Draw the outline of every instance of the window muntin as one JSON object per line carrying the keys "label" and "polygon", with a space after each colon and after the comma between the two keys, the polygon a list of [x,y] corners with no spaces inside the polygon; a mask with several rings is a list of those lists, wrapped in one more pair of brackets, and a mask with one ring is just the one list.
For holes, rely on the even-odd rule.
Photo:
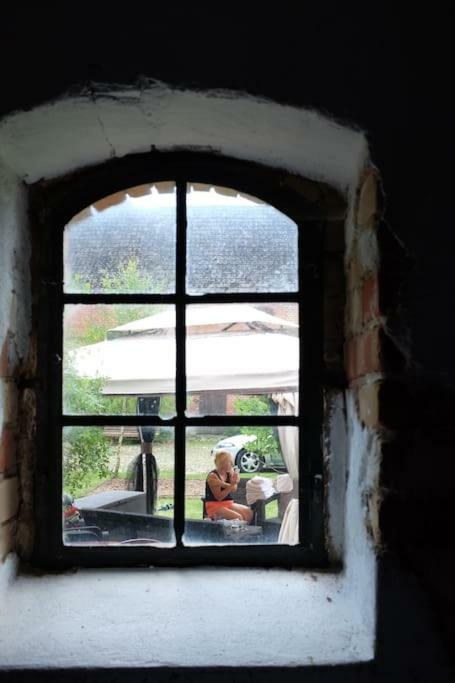
{"label": "window muntin", "polygon": [[[167,551],[165,556],[157,550],[154,559],[159,564],[184,564],[198,562],[269,564],[322,563],[324,555],[319,539],[323,539],[320,512],[306,514],[314,508],[320,509],[321,494],[311,495],[315,481],[321,482],[321,474],[313,475],[315,471],[321,473],[320,446],[321,395],[316,377],[320,376],[321,342],[322,338],[319,329],[321,318],[320,301],[314,275],[318,272],[321,242],[321,223],[313,217],[314,211],[310,206],[310,230],[302,231],[301,219],[305,214],[305,200],[299,210],[299,199],[286,189],[278,191],[281,181],[276,186],[277,205],[297,218],[299,225],[299,293],[290,293],[284,299],[299,304],[300,319],[305,312],[306,320],[313,323],[311,337],[305,341],[306,356],[301,356],[300,381],[307,397],[308,421],[304,430],[305,415],[258,416],[253,421],[263,424],[272,422],[282,425],[298,425],[301,432],[300,468],[305,474],[299,485],[299,496],[302,502],[300,513],[301,542],[297,548],[298,556],[269,546],[266,554],[260,552],[260,547],[255,547],[253,556],[244,547],[240,554],[230,547],[222,557],[205,548],[202,555],[196,551],[181,554],[181,545],[177,539],[177,552]],[[186,191],[186,182],[180,179],[177,183],[177,232],[179,236],[176,257],[176,298],[163,294],[153,295],[102,293],[65,293],[62,299],[67,303],[173,303],[178,302],[176,319],[177,365],[180,369],[176,404],[178,415],[167,424],[175,425],[176,452],[180,454],[176,468],[176,490],[182,499],[176,498],[175,520],[177,537],[181,538],[184,526],[183,496],[184,482],[184,429],[197,424],[202,426],[213,418],[182,417],[185,409],[184,342],[185,310],[182,304],[239,302],[262,303],[267,299],[274,302],[283,301],[283,296],[277,292],[255,293],[251,295],[218,293],[197,296],[185,293],[184,288],[186,228],[184,195]],[[270,178],[258,171],[258,183],[250,176],[247,185],[249,194],[264,193],[268,201],[274,196],[271,180],[274,174],[270,172]],[[91,416],[81,417],[66,415],[58,418],[58,400],[52,414],[65,425],[97,423],[100,419],[90,420]],[[109,552],[106,556],[112,562],[134,562],[145,556],[137,549],[128,555]],[[137,421],[140,425],[162,424],[160,417],[139,415]],[[222,424],[238,422],[249,424],[253,418],[225,416]],[[107,415],[104,420],[110,425],[119,422],[119,416]],[[79,551],[76,556],[90,563],[92,555]],[[86,195],[93,199],[96,195],[92,187],[86,185]],[[215,160],[210,162],[202,175],[209,173],[208,167],[219,166]],[[313,368],[311,373],[304,373],[304,363]],[[133,417],[124,416],[123,422],[129,426]],[[55,348],[58,356],[60,347],[58,333]],[[55,215],[66,215],[62,205]],[[83,181],[78,191],[80,197],[84,194]],[[233,176],[228,174],[229,180],[224,187],[233,182]],[[107,183],[102,179],[100,187],[104,189]],[[187,168],[191,167],[193,162],[187,160]],[[300,351],[304,347],[300,337]],[[218,178],[223,175],[218,167]],[[305,443],[310,444],[310,449],[305,449]],[[303,290],[307,296],[303,299],[301,295]],[[303,490],[311,494],[302,496]],[[307,453],[303,459],[302,449]],[[301,249],[305,240],[305,250]]]}

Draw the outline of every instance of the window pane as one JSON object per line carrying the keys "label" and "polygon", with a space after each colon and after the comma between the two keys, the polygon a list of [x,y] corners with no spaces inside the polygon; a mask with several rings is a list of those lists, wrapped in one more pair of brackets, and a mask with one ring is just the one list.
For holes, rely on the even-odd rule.
{"label": "window pane", "polygon": [[173,523],[174,437],[173,428],[142,428],[142,440],[147,443],[141,445],[140,428],[128,426],[65,427],[63,431],[63,490],[62,494],[63,540],[65,545],[126,545],[174,546],[175,542]]}
{"label": "window pane", "polygon": [[163,417],[169,417],[175,414],[175,314],[173,306],[115,304],[111,305],[98,305],[66,305],[64,312],[64,365],[63,404],[65,414],[91,415],[114,414],[158,414]]}
{"label": "window pane", "polygon": [[[184,544],[189,545],[276,544],[296,545],[298,540],[298,427],[265,427],[259,426],[222,428],[216,426],[204,429],[197,427],[187,429],[186,456],[185,527]],[[224,479],[234,466],[239,468],[239,481],[236,489],[231,492],[232,500],[217,500],[207,483],[207,477],[215,469],[215,479]]]}
{"label": "window pane", "polygon": [[176,194],[174,182],[168,182],[131,188],[104,198],[80,212],[65,226],[64,243],[64,292],[79,293],[171,293],[175,291]]}
{"label": "window pane", "polygon": [[187,415],[254,415],[275,414],[279,410],[275,395],[290,394],[297,410],[297,401],[299,368],[298,305],[293,303],[282,302],[262,304],[199,304],[187,306],[187,336],[186,353],[187,375]]}
{"label": "window pane", "polygon": [[295,292],[298,288],[297,226],[293,221],[272,206],[225,188],[197,184],[189,186],[187,194],[188,243],[187,248],[187,289],[190,294],[229,292]]}

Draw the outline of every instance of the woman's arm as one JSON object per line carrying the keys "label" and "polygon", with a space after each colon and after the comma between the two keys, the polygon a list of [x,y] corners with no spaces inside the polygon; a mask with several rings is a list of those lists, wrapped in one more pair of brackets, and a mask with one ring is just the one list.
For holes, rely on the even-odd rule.
{"label": "woman's arm", "polygon": [[211,491],[217,500],[220,501],[226,498],[227,495],[232,491],[237,490],[237,484],[230,484],[219,479],[216,475],[212,473],[208,476],[207,482]]}

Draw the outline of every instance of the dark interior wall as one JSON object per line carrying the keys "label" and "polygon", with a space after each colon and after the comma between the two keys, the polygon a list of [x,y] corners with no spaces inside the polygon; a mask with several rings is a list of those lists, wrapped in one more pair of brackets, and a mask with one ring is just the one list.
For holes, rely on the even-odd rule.
{"label": "dark interior wall", "polygon": [[[388,199],[388,221],[408,248],[414,262],[404,290],[407,313],[413,328],[414,360],[433,373],[445,373],[455,380],[455,360],[446,326],[441,324],[444,313],[441,295],[455,292],[446,241],[449,217],[444,207],[449,198],[442,188],[441,161],[447,148],[448,119],[441,98],[444,67],[444,40],[438,41],[444,18],[413,7],[412,17],[405,7],[384,8],[382,3],[323,3],[280,4],[280,11],[274,6],[247,4],[216,7],[202,3],[142,3],[119,9],[105,3],[91,3],[89,10],[61,3],[37,4],[17,3],[2,13],[2,85],[0,116],[16,109],[28,108],[57,96],[77,85],[93,82],[132,83],[144,76],[184,87],[237,89],[294,105],[316,108],[348,123],[356,124],[366,130],[375,162],[381,170]],[[434,354],[426,341],[431,339],[443,353]],[[427,236],[432,236],[429,250]]]}
{"label": "dark interior wall", "polygon": [[[122,7],[108,3],[75,4],[63,3],[18,3],[2,12],[0,32],[2,75],[0,117],[14,110],[29,108],[89,82],[133,83],[145,77],[195,89],[222,88],[240,90],[294,105],[314,108],[365,130],[384,182],[386,221],[406,247],[408,257],[397,264],[404,272],[396,325],[402,346],[407,347],[411,417],[399,414],[398,420],[404,427],[403,441],[387,459],[387,484],[401,491],[401,506],[389,512],[390,544],[398,552],[412,527],[415,532],[407,554],[401,550],[399,562],[424,588],[423,600],[430,610],[436,636],[447,646],[454,627],[455,601],[447,567],[454,554],[443,537],[453,535],[444,516],[454,470],[452,456],[455,437],[451,430],[455,365],[452,304],[455,288],[453,275],[452,198],[446,171],[452,123],[443,99],[447,62],[443,28],[447,20],[434,9],[413,7],[411,18],[406,7],[384,7],[385,3],[278,3],[269,4],[139,3]],[[426,525],[424,544],[412,511],[418,508],[430,513],[438,530],[432,541],[432,525]],[[426,490],[428,468],[434,465],[437,478],[432,490]],[[427,680],[432,662],[427,662],[424,674],[416,669],[414,680]],[[385,581],[397,585],[388,573],[385,559]],[[386,612],[392,625],[390,598]],[[407,680],[403,672],[395,680]],[[446,680],[437,673],[433,680]]]}

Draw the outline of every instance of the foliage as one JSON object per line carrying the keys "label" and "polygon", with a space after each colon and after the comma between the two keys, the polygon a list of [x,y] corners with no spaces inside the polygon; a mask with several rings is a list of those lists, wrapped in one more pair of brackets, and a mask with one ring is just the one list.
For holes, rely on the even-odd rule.
{"label": "foliage", "polygon": [[64,369],[64,396],[65,412],[72,414],[87,414],[94,415],[111,414],[115,415],[126,414],[130,414],[135,412],[135,397],[111,396],[104,396],[101,392],[106,380],[104,377],[90,378],[80,377],[75,370],[71,358],[65,356]]}
{"label": "foliage", "polygon": [[129,259],[126,263],[120,264],[117,272],[113,274],[103,271],[102,278],[102,290],[106,292],[117,293],[137,293],[155,291],[160,288],[148,275],[140,271],[136,259]]}
{"label": "foliage", "polygon": [[[97,305],[73,307],[65,322],[64,400],[66,412],[72,414],[116,414],[135,413],[135,397],[103,396],[101,392],[106,380],[102,376],[92,379],[78,376],[71,358],[70,351],[79,347],[103,341],[109,329],[153,314],[157,310],[157,306],[145,305],[118,305],[112,306]],[[102,428],[85,427],[68,429],[65,435],[64,454],[64,488],[73,495],[78,495],[110,474],[109,469],[110,441],[104,434]],[[131,259],[114,274],[103,273],[102,288],[105,292],[127,292],[150,291],[150,279],[139,271],[136,260]],[[89,294],[92,290],[90,283],[83,282],[81,277],[76,274],[71,287]]]}
{"label": "foliage", "polygon": [[100,427],[72,427],[65,431],[64,456],[64,488],[73,495],[86,484],[87,480],[92,479],[94,475],[101,477],[107,477],[109,473],[109,443]]}
{"label": "foliage", "polygon": [[[280,452],[280,446],[276,435],[276,431],[273,427],[261,426],[249,426],[240,428],[240,433],[248,435],[256,435],[256,439],[251,445],[252,450],[265,458],[272,459],[275,454]],[[252,396],[247,398],[239,397],[234,400],[234,405],[236,414],[241,415],[266,415],[270,414],[268,398],[257,396]]]}
{"label": "foliage", "polygon": [[[109,329],[152,315],[163,308],[156,305],[147,304],[143,305],[131,305],[127,304],[105,305],[100,304],[92,306],[79,306],[73,308],[65,321],[65,349],[70,350],[85,345],[96,343],[104,340]],[[106,271],[102,272],[101,289],[104,293],[137,293],[153,291],[158,292],[163,289],[165,283],[157,283],[148,276],[139,270],[136,259],[131,259],[120,265],[116,273],[110,274]],[[92,293],[93,288],[90,282],[84,282],[80,274],[75,274],[70,286],[70,291],[81,291],[85,293]]]}

